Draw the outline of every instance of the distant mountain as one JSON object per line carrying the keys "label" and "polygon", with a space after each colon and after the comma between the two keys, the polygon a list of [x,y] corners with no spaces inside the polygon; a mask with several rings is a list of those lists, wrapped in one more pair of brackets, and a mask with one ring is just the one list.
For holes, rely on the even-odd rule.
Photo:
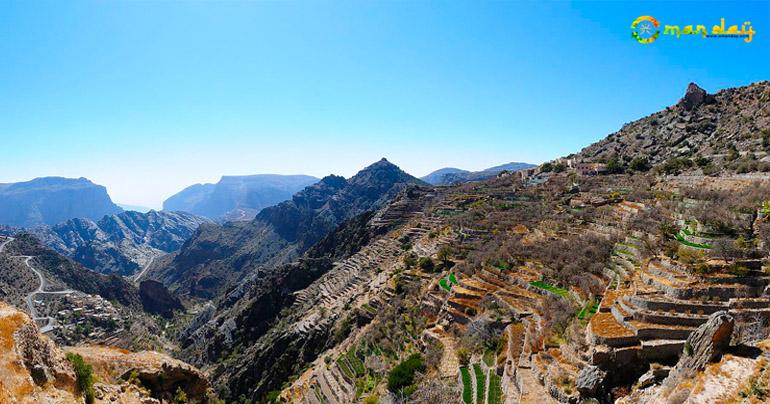
{"label": "distant mountain", "polygon": [[456,168],[449,167],[436,170],[425,176],[421,177],[422,180],[430,184],[436,185],[443,184],[445,176],[456,175],[462,175],[471,173],[469,171]]}
{"label": "distant mountain", "polygon": [[289,262],[332,231],[341,223],[355,216],[383,205],[400,191],[411,185],[427,185],[422,181],[404,172],[387,160],[383,159],[362,170],[350,179],[331,175],[297,193],[289,200],[262,210],[252,222],[232,222],[222,226],[210,224],[202,225],[178,253],[164,257],[153,265],[147,276],[161,281],[179,294],[212,299],[256,268]]}
{"label": "distant mountain", "polygon": [[85,218],[72,219],[53,226],[39,226],[29,230],[44,243],[58,252],[71,258],[88,268],[101,273],[114,273],[126,276],[132,275],[151,262],[153,258],[179,249],[182,245],[196,230],[202,223],[210,223],[209,219],[183,212],[163,212],[151,211],[147,213],[141,213],[134,211],[129,211],[118,214],[106,216],[97,221]]}
{"label": "distant mountain", "polygon": [[289,199],[292,195],[305,187],[319,181],[315,177],[303,175],[285,175],[262,174],[246,176],[223,176],[217,184],[198,184],[188,187],[164,201],[163,210],[168,211],[183,211],[218,220],[251,220],[261,209]]}
{"label": "distant mountain", "polygon": [[424,181],[433,185],[447,185],[475,181],[481,181],[497,176],[500,172],[507,171],[511,172],[535,167],[535,165],[525,163],[513,162],[489,168],[476,172],[472,172],[456,168],[442,168],[420,178]]}
{"label": "distant mountain", "polygon": [[57,177],[44,177],[25,182],[0,184],[0,224],[22,227],[28,227],[45,224],[51,225],[75,218],[81,218],[98,219],[106,215],[122,212],[122,209],[113,203],[108,195],[105,187],[93,183],[86,178],[72,179]]}
{"label": "distant mountain", "polygon": [[153,209],[148,207],[137,205],[124,204],[120,203],[115,203],[125,211],[134,211],[142,213],[146,213]]}

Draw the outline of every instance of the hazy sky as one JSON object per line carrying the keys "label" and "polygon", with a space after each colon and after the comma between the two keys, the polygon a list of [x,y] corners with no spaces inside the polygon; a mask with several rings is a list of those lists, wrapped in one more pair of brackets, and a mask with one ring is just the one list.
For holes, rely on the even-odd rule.
{"label": "hazy sky", "polygon": [[[770,3],[646,3],[421,2],[223,2],[5,1],[0,3],[0,183],[51,175],[88,178],[107,187],[114,201],[158,208],[164,198],[193,183],[217,181],[221,175],[267,173],[341,174],[347,176],[384,156],[418,177],[444,165],[477,170],[509,161],[540,162],[573,152],[634,120],[677,102],[690,80],[711,91],[770,79]],[[750,44],[739,39],[663,38],[644,46],[630,38],[630,24],[639,15],[652,15],[665,24],[714,26],[724,16],[727,26],[750,21],[757,33]]]}

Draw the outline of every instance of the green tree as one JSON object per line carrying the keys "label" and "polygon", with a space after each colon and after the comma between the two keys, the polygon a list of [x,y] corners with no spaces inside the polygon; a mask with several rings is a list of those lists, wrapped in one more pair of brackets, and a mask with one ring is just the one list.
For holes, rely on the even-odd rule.
{"label": "green tree", "polygon": [[406,254],[403,259],[404,267],[405,265],[406,269],[410,269],[416,265],[417,263],[417,258],[415,254],[411,253],[410,254]]}
{"label": "green tree", "polygon": [[414,383],[414,377],[416,372],[425,372],[425,366],[422,357],[419,353],[415,353],[393,368],[389,373],[387,386],[390,391],[396,393]]}
{"label": "green tree", "polygon": [[66,358],[72,365],[75,372],[79,391],[84,394],[85,404],[93,404],[95,401],[95,394],[93,388],[93,370],[91,366],[87,364],[79,354],[69,352],[66,354]]}
{"label": "green tree", "polygon": [[611,158],[607,163],[607,167],[606,165],[608,175],[609,174],[615,174],[622,173],[623,171],[623,167],[621,163],[615,158]]}
{"label": "green tree", "polygon": [[451,255],[451,249],[449,246],[445,245],[438,250],[437,256],[438,260],[442,262],[445,266],[447,265],[449,260],[449,256]]}
{"label": "green tree", "polygon": [[549,162],[548,162],[541,165],[541,172],[549,172],[553,171],[553,164]]}
{"label": "green tree", "polygon": [[651,168],[649,161],[646,157],[636,157],[629,163],[629,168],[635,171],[646,172]]}
{"label": "green tree", "polygon": [[429,272],[433,271],[434,267],[434,263],[430,257],[423,257],[419,259],[418,264],[419,268],[424,271]]}

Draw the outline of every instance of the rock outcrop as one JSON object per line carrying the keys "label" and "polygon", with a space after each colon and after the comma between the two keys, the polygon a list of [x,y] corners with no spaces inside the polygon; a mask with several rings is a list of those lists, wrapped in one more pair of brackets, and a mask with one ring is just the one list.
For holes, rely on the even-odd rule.
{"label": "rock outcrop", "polygon": [[27,315],[0,302],[0,370],[0,402],[5,403],[48,402],[76,403],[75,373],[66,360],[62,352],[47,338],[36,332],[36,326]]}
{"label": "rock outcrop", "polygon": [[[78,389],[77,375],[64,353],[53,341],[40,333],[38,328],[26,314],[10,306],[0,303],[0,381],[0,403],[54,403],[79,404],[83,402],[82,394]],[[179,387],[186,393],[188,398],[199,401],[204,399],[209,394],[208,383],[204,375],[195,368],[185,363],[155,352],[145,352],[133,353],[113,348],[90,346],[71,348],[66,351],[80,355],[93,370],[96,382],[93,387],[98,402],[118,402],[124,404],[141,404],[160,403],[156,398],[172,397]]]}
{"label": "rock outcrop", "polygon": [[679,104],[682,105],[685,110],[690,111],[695,108],[703,104],[713,102],[714,100],[713,96],[709,95],[706,91],[694,83],[690,83],[687,88],[684,97],[680,100]]}
{"label": "rock outcrop", "polygon": [[607,373],[595,366],[587,366],[579,372],[576,382],[576,386],[578,390],[582,395],[590,397],[595,397],[602,387]]}
{"label": "rock outcrop", "polygon": [[97,346],[84,346],[66,349],[67,351],[80,355],[84,361],[93,367],[95,377],[110,384],[120,384],[134,378],[155,397],[166,397],[173,396],[178,389],[182,389],[190,400],[199,401],[206,396],[209,386],[208,382],[204,374],[193,366],[160,353],[150,351],[132,352],[116,348]]}
{"label": "rock outcrop", "polygon": [[711,315],[707,321],[690,334],[686,341],[683,354],[676,365],[671,371],[668,377],[664,380],[663,387],[672,389],[684,380],[692,377],[699,371],[703,370],[706,365],[720,358],[730,344],[735,324],[734,318],[724,310]]}

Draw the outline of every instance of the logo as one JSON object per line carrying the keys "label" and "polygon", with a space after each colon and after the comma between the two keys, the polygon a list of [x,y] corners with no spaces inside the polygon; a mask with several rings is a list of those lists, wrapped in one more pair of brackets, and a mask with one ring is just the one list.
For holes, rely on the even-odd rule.
{"label": "logo", "polygon": [[633,30],[632,37],[642,44],[648,44],[654,42],[660,34],[659,28],[660,24],[656,19],[650,16],[641,16],[632,22],[631,29]]}
{"label": "logo", "polygon": [[[683,35],[691,36],[695,36],[699,35],[703,38],[733,38],[744,39],[744,42],[750,43],[756,33],[751,26],[751,22],[747,21],[743,23],[739,31],[737,25],[733,25],[725,30],[725,19],[721,17],[720,25],[714,25],[709,33],[705,25],[687,25],[682,28],[678,25],[664,25],[663,35],[679,38]],[[661,22],[650,16],[639,16],[631,25],[632,32],[631,36],[638,42],[642,44],[649,44],[657,40],[661,33],[659,29]]]}

